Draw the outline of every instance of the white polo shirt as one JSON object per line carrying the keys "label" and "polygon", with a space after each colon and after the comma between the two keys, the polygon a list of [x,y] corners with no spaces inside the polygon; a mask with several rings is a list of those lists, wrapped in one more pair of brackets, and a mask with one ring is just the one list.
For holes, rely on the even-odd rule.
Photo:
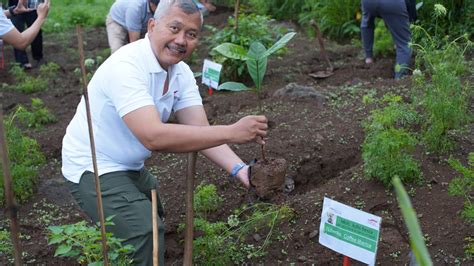
{"label": "white polo shirt", "polygon": [[[145,159],[151,155],[151,151],[144,147],[125,124],[122,118],[130,112],[145,106],[155,106],[160,114],[161,121],[166,122],[172,112],[191,106],[202,105],[202,101],[193,74],[188,65],[183,62],[173,65],[170,69],[169,91],[163,96],[163,89],[167,73],[159,64],[151,49],[149,37],[144,38],[125,46],[112,55],[98,68],[89,84],[88,89],[99,175],[116,171],[143,169]],[[67,128],[62,147],[62,172],[65,178],[75,183],[79,183],[81,175],[87,170],[93,172],[89,136],[84,97],[82,97],[75,114]]]}
{"label": "white polo shirt", "polygon": [[0,38],[7,33],[12,30],[14,26],[13,25],[11,21],[4,15],[4,11],[1,7],[0,9],[1,12],[0,17]]}

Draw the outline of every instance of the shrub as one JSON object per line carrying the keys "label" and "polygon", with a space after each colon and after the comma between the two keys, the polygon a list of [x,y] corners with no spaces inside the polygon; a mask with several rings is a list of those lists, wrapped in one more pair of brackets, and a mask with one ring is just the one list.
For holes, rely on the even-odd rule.
{"label": "shrub", "polygon": [[411,182],[411,183],[420,181],[422,177],[419,165],[414,159],[411,154],[413,152],[418,141],[415,136],[405,129],[415,124],[419,121],[419,117],[412,107],[406,104],[400,103],[402,97],[394,95],[388,94],[384,97],[384,101],[388,101],[389,105],[380,110],[374,110],[369,118],[364,124],[364,128],[366,133],[366,137],[362,146],[362,155],[364,162],[364,171],[368,178],[376,178],[386,186],[390,188],[392,177],[399,175],[404,183]]}
{"label": "shrub", "polygon": [[[302,11],[299,15],[299,23],[303,26],[308,27],[311,19],[315,19],[323,33],[328,37],[337,39],[341,39],[355,36],[360,33],[360,28],[356,16],[360,8],[360,0],[305,0]],[[310,33],[314,35],[311,26],[309,29]]]}
{"label": "shrub", "polygon": [[[17,202],[22,203],[29,199],[33,194],[34,186],[37,181],[38,171],[38,167],[45,163],[44,155],[40,151],[38,143],[35,140],[23,135],[19,128],[14,126],[12,120],[10,119],[4,121],[4,126],[5,126],[8,150],[8,155],[10,162],[10,173],[12,177],[12,185],[16,198]],[[5,200],[4,189],[4,183],[3,171],[0,171],[0,203],[4,204]],[[3,168],[0,164],[0,170]]]}
{"label": "shrub", "polygon": [[461,174],[461,176],[455,178],[450,181],[448,190],[449,194],[457,196],[461,196],[465,198],[464,209],[462,215],[469,223],[474,224],[474,206],[472,202],[474,193],[474,152],[470,152],[468,158],[468,166],[466,167],[462,165],[460,161],[455,159],[451,156],[448,162],[455,170]]}
{"label": "shrub", "polygon": [[249,0],[249,4],[251,5],[253,11],[258,14],[263,15],[267,15],[280,20],[290,20],[295,19],[295,14],[299,14],[304,4],[305,0],[275,0],[271,1],[265,0]]}
{"label": "shrub", "polygon": [[[101,233],[99,229],[99,225],[95,226],[88,226],[85,221],[82,221],[74,224],[58,226],[49,226],[48,244],[51,245],[55,244],[59,245],[56,250],[54,256],[67,257],[76,258],[77,262],[81,264],[96,265],[103,265],[103,257],[101,239]],[[114,237],[112,233],[106,233],[107,238],[108,256],[109,262],[113,265],[130,265],[134,261],[128,257],[134,250],[133,245],[122,245],[122,240]],[[108,217],[106,220],[106,225],[113,226],[112,217]]]}

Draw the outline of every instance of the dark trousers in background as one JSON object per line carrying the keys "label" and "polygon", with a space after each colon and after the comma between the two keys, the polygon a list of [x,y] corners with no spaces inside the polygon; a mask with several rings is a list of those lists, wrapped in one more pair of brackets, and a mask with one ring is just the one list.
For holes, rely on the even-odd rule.
{"label": "dark trousers in background", "polygon": [[[411,40],[411,35],[409,17],[405,0],[362,0],[362,9],[363,15],[361,23],[361,31],[363,46],[365,51],[366,57],[372,57],[372,54],[374,42],[374,32],[375,26],[374,21],[376,17],[382,18],[391,34],[396,46],[396,63],[403,67],[407,67],[410,63],[412,51],[409,47],[409,43]],[[396,78],[403,74],[404,70],[402,68],[402,71],[394,73]]]}
{"label": "dark trousers in background", "polygon": [[[23,32],[26,28],[25,25],[29,27],[32,25],[37,18],[37,11],[32,11],[16,15],[11,17],[11,21],[19,32]],[[32,55],[33,59],[38,61],[43,58],[43,44],[42,31],[40,30],[38,34],[34,40],[31,45]],[[27,52],[23,50],[19,50],[14,48],[14,53],[16,62],[22,65],[29,63]]]}
{"label": "dark trousers in background", "polygon": [[[157,179],[144,168],[140,171],[121,171],[104,174],[100,178],[103,205],[105,218],[115,214],[115,216],[112,221],[115,225],[106,227],[107,232],[112,232],[114,236],[125,240],[123,244],[132,244],[136,249],[132,256],[134,260],[133,265],[153,265],[153,259],[152,255],[153,247],[152,220],[151,189],[156,188]],[[79,184],[67,182],[70,191],[80,207],[95,223],[99,221],[94,177],[93,173],[86,171],[81,178]],[[158,223],[159,249],[159,264],[164,266],[164,226],[161,219],[163,212],[161,201],[158,194],[158,212],[160,217],[157,217]]]}

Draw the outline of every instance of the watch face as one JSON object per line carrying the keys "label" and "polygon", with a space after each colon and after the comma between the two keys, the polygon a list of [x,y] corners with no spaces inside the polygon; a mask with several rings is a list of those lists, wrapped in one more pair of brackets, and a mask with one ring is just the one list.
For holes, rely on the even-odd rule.
{"label": "watch face", "polygon": [[37,8],[39,4],[44,2],[44,0],[28,0],[27,3],[27,8],[32,9],[37,9]]}

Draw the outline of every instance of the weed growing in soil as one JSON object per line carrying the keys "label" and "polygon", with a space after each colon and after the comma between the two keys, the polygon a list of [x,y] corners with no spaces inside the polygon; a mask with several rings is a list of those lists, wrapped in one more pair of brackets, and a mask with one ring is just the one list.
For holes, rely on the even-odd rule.
{"label": "weed growing in soil", "polygon": [[5,229],[1,229],[0,232],[0,254],[5,255],[11,255],[13,252],[13,246],[11,240],[11,235],[9,231]]}
{"label": "weed growing in soil", "polygon": [[474,152],[470,152],[468,157],[469,163],[468,161],[469,166],[467,167],[463,166],[460,161],[455,159],[451,156],[448,162],[456,171],[462,174],[461,176],[455,178],[450,181],[448,191],[451,195],[460,196],[464,197],[465,200],[464,205],[464,209],[462,215],[469,223],[474,224],[474,206],[472,202],[474,198]]}
{"label": "weed growing in soil", "polygon": [[[80,222],[73,224],[58,226],[49,226],[48,244],[51,245],[55,244],[59,245],[56,250],[54,256],[67,257],[76,258],[77,262],[81,264],[96,265],[103,265],[103,260],[101,238],[101,233],[99,229],[99,225],[95,226],[88,226],[85,221],[80,221]],[[122,245],[122,240],[115,237],[110,232],[106,234],[107,238],[108,252],[109,262],[113,265],[130,265],[134,261],[128,257],[133,251],[134,249],[132,245]],[[112,217],[108,217],[105,224],[108,226],[113,226]]]}
{"label": "weed growing in soil", "polygon": [[[23,203],[33,195],[34,186],[37,181],[38,171],[38,167],[45,163],[44,155],[40,151],[40,147],[36,140],[30,138],[24,135],[23,134],[20,129],[14,126],[12,117],[4,121],[4,123],[8,148],[8,154],[10,162],[10,170],[12,178],[12,184],[16,199],[19,203]],[[3,171],[0,171],[0,204],[3,205],[5,201],[4,194],[4,183]],[[0,169],[2,169],[1,164]]]}
{"label": "weed growing in soil", "polygon": [[216,186],[213,184],[203,185],[205,184],[201,184],[196,187],[196,191],[194,195],[194,210],[197,212],[195,213],[206,220],[208,214],[212,211],[217,210],[220,205],[223,201],[223,198],[218,195],[216,191]]}
{"label": "weed growing in soil", "polygon": [[13,116],[17,117],[20,122],[31,128],[39,128],[43,125],[56,122],[57,120],[55,116],[45,107],[43,101],[38,98],[31,98],[31,112],[25,106],[19,105],[16,109]]}

